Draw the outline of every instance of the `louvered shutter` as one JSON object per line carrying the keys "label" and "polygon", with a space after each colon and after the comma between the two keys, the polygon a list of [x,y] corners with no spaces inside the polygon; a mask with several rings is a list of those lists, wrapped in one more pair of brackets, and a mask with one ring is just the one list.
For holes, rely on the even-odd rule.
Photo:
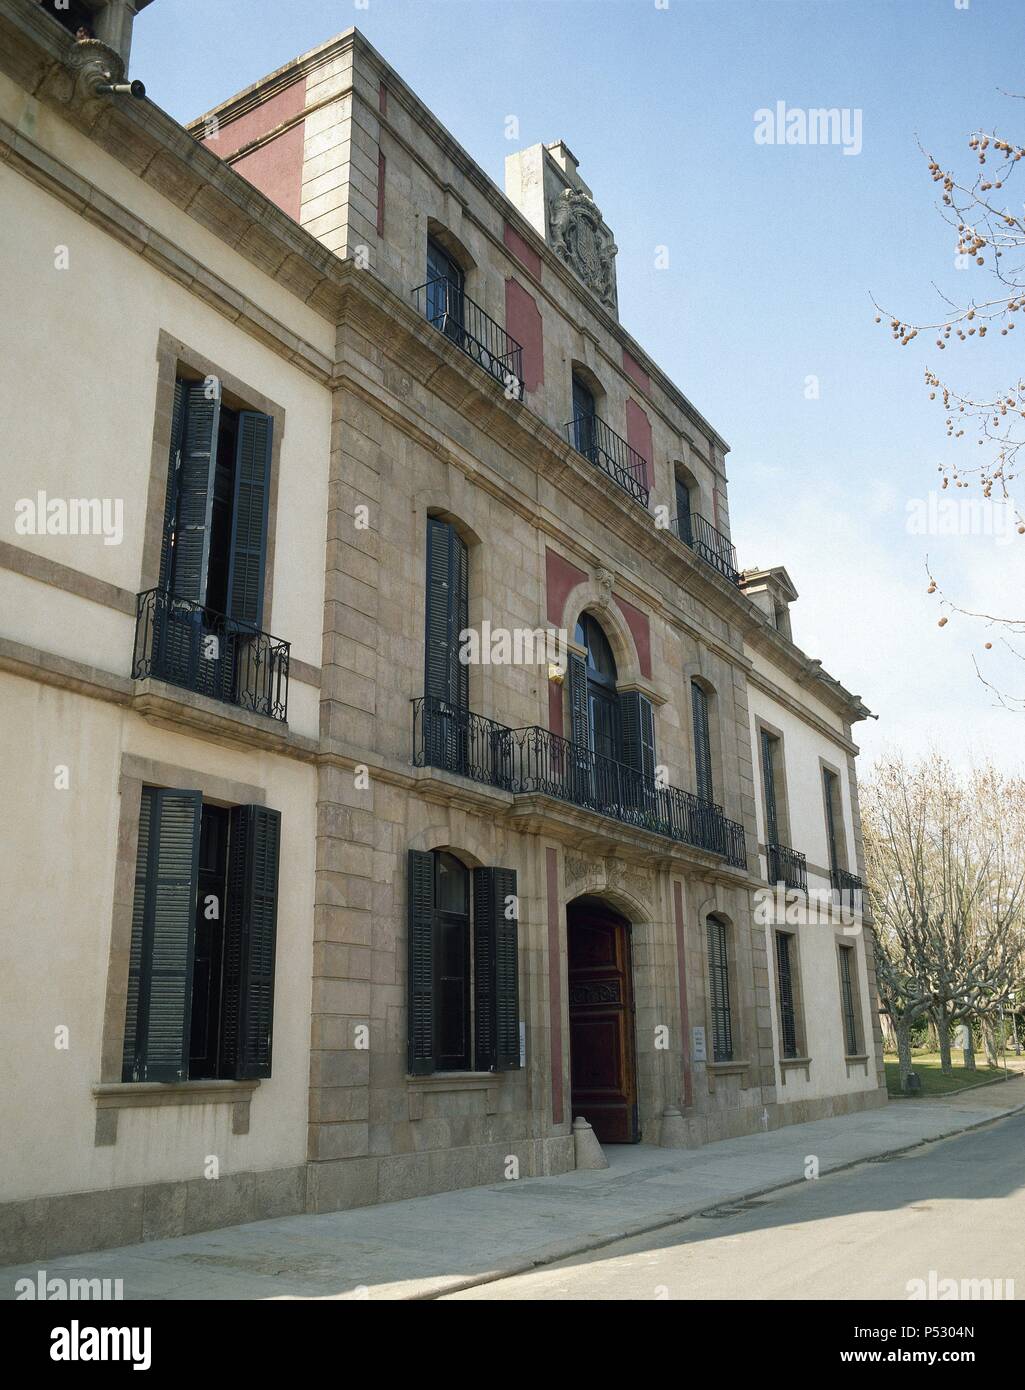
{"label": "louvered shutter", "polygon": [[703,800],[711,802],[714,798],[712,775],[708,702],[706,692],[696,682],[692,682],[691,686],[696,775],[696,795]]}
{"label": "louvered shutter", "polygon": [[655,759],[653,710],[650,701],[636,690],[620,693],[618,700],[620,717],[621,743],[620,759],[624,765],[638,775],[623,774],[622,803],[628,808],[650,814],[654,812],[657,800],[654,778]]}
{"label": "louvered shutter", "polygon": [[185,415],[178,478],[176,513],[176,528],[172,574],[172,588],[175,595],[203,605],[206,600],[214,494],[214,479],[220,411],[220,399],[208,399],[204,382],[185,382],[184,387]]}
{"label": "louvered shutter", "polygon": [[586,664],[582,658],[573,652],[568,655],[567,674],[571,729],[571,738],[573,743],[585,747],[590,747],[590,736]]}
{"label": "louvered shutter", "polygon": [[766,844],[771,845],[778,845],[778,832],[774,769],[774,737],[763,730],[761,734],[761,748],[766,817]]}
{"label": "louvered shutter", "polygon": [[158,586],[161,591],[166,591],[170,585],[172,539],[175,531],[175,517],[177,505],[177,486],[185,411],[185,383],[180,379],[175,380],[172,409],[172,422],[161,546],[159,563]]}
{"label": "louvered shutter", "polygon": [[257,804],[233,807],[230,814],[224,949],[224,985],[222,1011],[220,1073],[224,1078],[247,1079],[271,1077],[277,907],[281,822],[280,812]]}
{"label": "louvered shutter", "polygon": [[830,866],[834,881],[838,878],[839,860],[834,805],[834,790],[836,786],[835,774],[827,769],[823,769],[823,782],[826,814],[827,832]]}
{"label": "louvered shutter", "polygon": [[172,1082],[187,1079],[188,1069],[200,825],[202,800],[200,792],[144,788],[142,797],[130,960],[123,1075],[125,1080]]}
{"label": "louvered shutter", "polygon": [[468,706],[468,667],[459,660],[459,636],[468,626],[468,559],[466,547],[452,526],[431,516],[428,520],[428,563],[426,609],[426,654],[425,695],[464,709]]}
{"label": "louvered shutter", "polygon": [[258,629],[262,626],[264,581],[266,560],[273,422],[272,417],[254,412],[244,411],[239,414],[235,466],[232,525],[228,577],[228,617]]}
{"label": "louvered shutter", "polygon": [[434,1073],[434,934],[435,912],[435,867],[433,854],[410,850],[408,865],[408,1065],[410,1074],[421,1075]]}
{"label": "louvered shutter", "polygon": [[710,977],[710,996],[712,1019],[713,1061],[727,1061],[732,1059],[733,1050],[727,943],[725,926],[713,918],[707,918],[707,927]]}
{"label": "louvered shutter", "polygon": [[514,869],[484,868],[474,870],[475,1068],[499,1071],[519,1069],[518,921],[517,877]]}
{"label": "louvered shutter", "polygon": [[651,702],[637,691],[628,691],[620,694],[619,701],[621,722],[622,760],[627,766],[641,773],[646,780],[651,781],[654,777],[655,760],[653,711]]}
{"label": "louvered shutter", "polygon": [[776,937],[782,1047],[784,1057],[792,1057],[797,1055],[796,1036],[796,1021],[790,948],[791,938],[787,933],[777,933]]}

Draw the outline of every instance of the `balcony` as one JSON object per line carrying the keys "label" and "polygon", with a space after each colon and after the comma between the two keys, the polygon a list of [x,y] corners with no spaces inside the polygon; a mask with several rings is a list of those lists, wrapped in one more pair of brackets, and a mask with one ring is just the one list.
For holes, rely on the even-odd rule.
{"label": "balcony", "polygon": [[788,847],[778,844],[766,845],[768,864],[768,881],[772,884],[784,883],[785,888],[807,892],[807,863],[805,855]]}
{"label": "balcony", "polygon": [[744,826],[725,818],[721,807],[675,787],[661,786],[638,770],[597,754],[539,726],[514,729],[442,701],[428,697],[413,700],[413,764],[433,767],[516,794],[536,794],[548,796],[621,822],[721,856],[734,867],[746,868]]}
{"label": "balcony", "polygon": [[569,443],[605,473],[635,500],[647,509],[649,497],[649,490],[646,483],[646,466],[644,458],[616,433],[596,414],[577,416],[564,427]]}
{"label": "balcony", "polygon": [[165,590],[154,589],[138,595],[132,674],[134,679],[152,678],[285,723],[287,719],[288,682],[290,644]]}
{"label": "balcony", "polygon": [[738,587],[741,582],[741,575],[737,567],[736,549],[726,536],[720,532],[703,517],[697,514],[684,514],[673,519],[672,530],[682,542],[693,550],[727,580]]}
{"label": "balcony", "polygon": [[412,292],[417,311],[505,388],[512,399],[523,401],[522,361],[522,347],[493,320],[451,280],[439,278],[427,282]]}
{"label": "balcony", "polygon": [[857,876],[835,866],[830,872],[831,884],[834,894],[838,895],[842,902],[858,902],[864,889],[863,881]]}

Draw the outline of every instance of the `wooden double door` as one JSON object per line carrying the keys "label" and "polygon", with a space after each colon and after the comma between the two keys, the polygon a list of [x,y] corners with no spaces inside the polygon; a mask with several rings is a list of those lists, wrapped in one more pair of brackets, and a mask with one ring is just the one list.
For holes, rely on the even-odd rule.
{"label": "wooden double door", "polygon": [[632,1143],[640,1141],[637,1110],[634,1007],[631,956],[630,924],[600,900],[581,898],[567,908],[569,1014],[572,1116],[586,1118],[602,1143]]}

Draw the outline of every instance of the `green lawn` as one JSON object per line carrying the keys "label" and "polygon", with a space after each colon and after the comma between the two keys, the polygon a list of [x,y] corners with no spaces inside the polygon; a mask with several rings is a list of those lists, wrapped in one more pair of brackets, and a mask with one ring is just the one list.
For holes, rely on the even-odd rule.
{"label": "green lawn", "polygon": [[[916,1053],[912,1053],[912,1069],[920,1076],[922,1085],[920,1094],[928,1096],[939,1095],[968,1086],[977,1085],[1004,1075],[1003,1068],[991,1068],[981,1059],[977,1059],[977,1070],[973,1072],[966,1071],[961,1063],[960,1054],[955,1052],[953,1060],[953,1070],[951,1076],[945,1076],[940,1069],[940,1058],[938,1053]],[[899,1084],[899,1064],[895,1055],[887,1054],[884,1059],[887,1087],[891,1095],[901,1095]]]}

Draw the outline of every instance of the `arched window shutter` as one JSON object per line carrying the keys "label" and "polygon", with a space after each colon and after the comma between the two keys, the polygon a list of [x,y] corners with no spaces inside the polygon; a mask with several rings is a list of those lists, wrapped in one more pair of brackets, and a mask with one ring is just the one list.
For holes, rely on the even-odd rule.
{"label": "arched window shutter", "polygon": [[474,965],[476,977],[475,1000],[475,1068],[501,1071],[519,1069],[518,919],[517,876],[515,870],[495,867],[474,870]]}
{"label": "arched window shutter", "polygon": [[640,772],[647,779],[653,779],[655,763],[654,728],[652,703],[638,691],[625,691],[619,695],[622,736],[622,760],[627,766]]}
{"label": "arched window shutter", "polygon": [[578,654],[570,653],[568,658],[567,679],[570,714],[570,727],[571,739],[574,744],[586,747],[590,746],[590,735],[588,705],[587,673],[584,661]]}
{"label": "arched window shutter", "polygon": [[410,850],[408,866],[408,1064],[410,1073],[417,1076],[434,1073],[434,965],[435,873],[434,858],[432,853]]}

